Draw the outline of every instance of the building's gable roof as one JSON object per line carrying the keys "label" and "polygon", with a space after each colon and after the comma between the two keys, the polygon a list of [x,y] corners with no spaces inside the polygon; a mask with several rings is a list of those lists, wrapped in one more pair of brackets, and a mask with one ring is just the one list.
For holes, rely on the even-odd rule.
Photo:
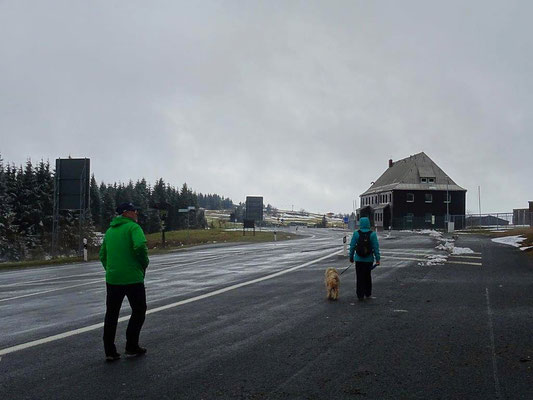
{"label": "building's gable roof", "polygon": [[[423,152],[422,152],[392,163],[394,164],[386,170],[369,189],[362,194],[363,195],[392,190],[436,190],[467,191],[460,187],[436,164]],[[421,183],[421,178],[435,178],[435,183]]]}

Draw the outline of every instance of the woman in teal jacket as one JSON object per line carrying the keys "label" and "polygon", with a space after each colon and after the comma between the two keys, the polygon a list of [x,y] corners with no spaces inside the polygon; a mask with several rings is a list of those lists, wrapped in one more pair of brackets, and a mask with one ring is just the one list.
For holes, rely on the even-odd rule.
{"label": "woman in teal jacket", "polygon": [[[350,245],[350,253],[349,251],[350,263],[355,261],[356,267],[356,292],[359,300],[363,300],[365,296],[370,299],[371,295],[372,289],[371,271],[375,259],[376,265],[380,265],[380,257],[379,244],[376,232],[370,230],[370,220],[366,217],[362,217],[359,222],[360,227],[359,231],[355,231],[353,234]],[[366,236],[369,236],[369,240],[367,254],[358,254],[357,248],[360,240],[364,241]]]}

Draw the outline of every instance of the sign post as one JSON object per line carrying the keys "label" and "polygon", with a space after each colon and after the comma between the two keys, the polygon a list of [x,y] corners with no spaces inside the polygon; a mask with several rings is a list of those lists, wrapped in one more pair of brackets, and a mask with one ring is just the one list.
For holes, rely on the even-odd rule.
{"label": "sign post", "polygon": [[69,158],[63,159],[58,158],[56,162],[54,185],[53,212],[52,227],[52,255],[57,257],[57,250],[59,246],[59,230],[60,212],[64,210],[79,211],[79,237],[78,254],[82,256],[84,248],[83,237],[85,226],[85,221],[86,215],[90,207],[90,161],[88,158],[76,159]]}
{"label": "sign post", "polygon": [[196,207],[194,206],[188,206],[187,208],[179,209],[178,210],[179,213],[187,213],[187,243],[191,242],[190,241],[190,211],[192,211],[196,210]]}

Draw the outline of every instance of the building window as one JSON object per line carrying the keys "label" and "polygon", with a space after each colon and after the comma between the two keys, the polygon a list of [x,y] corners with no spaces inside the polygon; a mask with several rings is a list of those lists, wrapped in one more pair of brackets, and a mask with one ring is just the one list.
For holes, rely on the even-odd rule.
{"label": "building window", "polygon": [[445,199],[444,203],[451,203],[451,195],[449,192],[447,195],[447,199]]}
{"label": "building window", "polygon": [[413,222],[414,214],[410,213],[408,213],[407,215],[406,213],[406,218],[407,222],[411,223]]}
{"label": "building window", "polygon": [[427,223],[431,223],[432,221],[432,214],[430,213],[426,213],[425,216],[425,222]]}
{"label": "building window", "polygon": [[407,193],[407,202],[414,202],[414,194],[412,193]]}
{"label": "building window", "polygon": [[435,183],[435,178],[428,178],[428,182],[431,183]]}
{"label": "building window", "polygon": [[421,183],[427,183],[427,178],[421,178]]}
{"label": "building window", "polygon": [[428,193],[426,193],[425,196],[425,202],[428,203],[432,203],[432,194]]}

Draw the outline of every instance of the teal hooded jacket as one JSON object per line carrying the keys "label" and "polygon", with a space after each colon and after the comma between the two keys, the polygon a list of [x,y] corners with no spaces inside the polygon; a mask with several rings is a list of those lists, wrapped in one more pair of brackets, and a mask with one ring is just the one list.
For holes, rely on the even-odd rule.
{"label": "teal hooded jacket", "polygon": [[148,266],[149,262],[145,236],[141,227],[132,219],[122,216],[117,216],[111,221],[110,226],[106,233],[99,253],[99,257],[106,272],[106,282],[115,285],[124,285],[144,282],[145,271]]}
{"label": "teal hooded jacket", "polygon": [[[352,236],[350,244],[350,249],[349,254],[350,260],[353,259],[357,262],[370,262],[374,263],[374,258],[376,262],[380,261],[380,257],[379,244],[376,232],[371,232],[370,238],[372,249],[372,255],[365,257],[360,257],[356,252],[357,245],[359,238],[359,232],[355,231]],[[366,232],[370,231],[370,220],[366,217],[362,217],[359,222],[361,232]]]}

